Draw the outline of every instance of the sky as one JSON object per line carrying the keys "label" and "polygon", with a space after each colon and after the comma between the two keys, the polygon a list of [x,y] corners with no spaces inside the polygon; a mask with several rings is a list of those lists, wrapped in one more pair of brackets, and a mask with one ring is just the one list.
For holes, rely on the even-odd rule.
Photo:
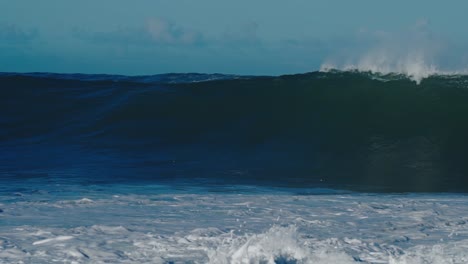
{"label": "sky", "polygon": [[429,62],[439,67],[461,68],[468,64],[468,30],[467,1],[415,0],[411,1],[403,0],[383,1],[377,0],[329,0],[325,1],[305,0],[137,0],[82,0],[78,1],[58,0],[0,0],[0,72],[13,72],[106,73],[111,74],[142,75],[175,72],[225,73],[232,74],[274,75],[315,71],[326,65],[344,65],[348,64],[369,65],[400,67],[401,62],[420,58],[408,54],[421,53],[425,64]]}

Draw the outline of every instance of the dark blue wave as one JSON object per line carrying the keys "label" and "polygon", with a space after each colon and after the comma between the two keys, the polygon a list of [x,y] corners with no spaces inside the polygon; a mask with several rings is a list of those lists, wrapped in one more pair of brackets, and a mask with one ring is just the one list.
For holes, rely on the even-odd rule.
{"label": "dark blue wave", "polygon": [[395,75],[380,76],[366,73],[346,72],[315,73],[275,77],[248,77],[214,74],[175,74],[131,77],[127,76],[37,73],[26,74],[0,73],[0,179],[68,179],[105,182],[128,181],[168,182],[185,181],[201,184],[251,184],[296,187],[326,187],[373,191],[468,191],[468,76],[434,76],[423,80],[419,85],[403,76]]}

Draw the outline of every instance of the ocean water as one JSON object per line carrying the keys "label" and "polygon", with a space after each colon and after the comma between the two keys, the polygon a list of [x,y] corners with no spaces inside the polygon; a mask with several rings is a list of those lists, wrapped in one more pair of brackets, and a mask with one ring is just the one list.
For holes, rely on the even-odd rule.
{"label": "ocean water", "polygon": [[417,81],[400,74],[380,74],[352,71],[329,71],[276,77],[197,74],[174,74],[130,77],[126,76],[37,73],[24,74],[0,73],[0,263],[409,263],[468,263],[468,154],[468,77],[464,75],[431,75]]}

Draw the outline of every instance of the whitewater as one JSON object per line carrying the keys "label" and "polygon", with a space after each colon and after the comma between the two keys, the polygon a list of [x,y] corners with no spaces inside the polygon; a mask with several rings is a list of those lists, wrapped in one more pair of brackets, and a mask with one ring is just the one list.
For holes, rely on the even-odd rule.
{"label": "whitewater", "polygon": [[15,189],[3,190],[0,196],[0,263],[246,263],[422,263],[466,263],[468,259],[468,197],[464,195],[448,194],[375,194],[343,192],[321,189],[276,189],[247,186],[228,186],[216,190],[164,186],[96,185],[83,187],[55,184],[11,193]]}

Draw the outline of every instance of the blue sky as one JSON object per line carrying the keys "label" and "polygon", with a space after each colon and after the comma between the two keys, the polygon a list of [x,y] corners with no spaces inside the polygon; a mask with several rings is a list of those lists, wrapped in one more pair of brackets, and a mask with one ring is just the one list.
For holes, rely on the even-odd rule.
{"label": "blue sky", "polygon": [[174,72],[213,72],[243,74],[278,74],[316,71],[324,62],[332,59],[348,61],[385,42],[394,47],[418,49],[422,48],[429,53],[437,53],[437,63],[450,64],[453,57],[459,60],[457,67],[468,61],[468,53],[464,52],[468,37],[468,1],[452,1],[450,5],[441,1],[427,1],[331,0],[327,1],[301,0],[230,0],[139,0],[135,1],[111,0],[85,0],[75,1],[53,0],[30,1],[22,0],[0,0],[0,71],[16,72],[69,72],[127,74],[132,75]]}

